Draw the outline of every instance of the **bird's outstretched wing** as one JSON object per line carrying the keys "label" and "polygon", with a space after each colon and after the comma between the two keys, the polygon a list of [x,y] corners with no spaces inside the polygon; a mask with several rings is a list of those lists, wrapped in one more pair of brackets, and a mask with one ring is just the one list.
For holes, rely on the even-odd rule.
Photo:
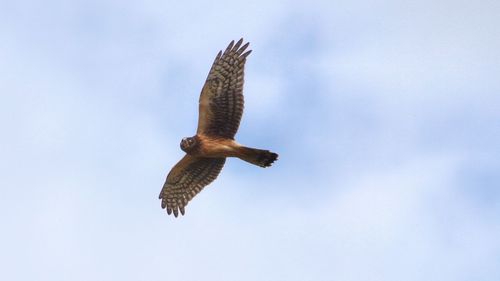
{"label": "bird's outstretched wing", "polygon": [[217,178],[225,163],[225,158],[210,158],[196,157],[186,154],[172,169],[168,175],[165,183],[159,196],[162,200],[161,204],[162,208],[166,208],[167,212],[170,216],[172,212],[176,218],[180,212],[183,216],[185,212],[185,207],[191,199],[203,189],[207,185]]}
{"label": "bird's outstretched wing", "polygon": [[246,61],[246,57],[251,53],[251,50],[244,52],[250,43],[242,44],[244,39],[240,39],[235,45],[233,40],[223,53],[219,52],[215,59],[201,92],[199,103],[199,116],[197,133],[202,134],[233,139],[238,129],[243,111],[244,105],[243,89],[244,79],[244,66]]}

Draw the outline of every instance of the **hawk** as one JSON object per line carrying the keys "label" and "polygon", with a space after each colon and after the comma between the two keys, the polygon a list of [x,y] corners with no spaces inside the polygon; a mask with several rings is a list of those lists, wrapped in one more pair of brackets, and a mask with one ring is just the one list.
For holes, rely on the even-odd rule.
{"label": "hawk", "polygon": [[180,148],[187,154],[170,170],[159,196],[161,200],[161,207],[165,209],[169,215],[173,213],[176,218],[180,212],[184,216],[186,204],[206,186],[216,179],[223,167],[227,157],[236,157],[255,165],[262,167],[269,167],[277,159],[278,154],[265,150],[246,147],[236,142],[234,138],[239,126],[244,106],[243,88],[244,80],[244,65],[251,50],[245,51],[250,43],[243,44],[243,37],[235,44],[233,40],[224,51],[217,54],[201,92],[199,100],[199,115],[197,133],[192,137],[183,138],[180,143]]}

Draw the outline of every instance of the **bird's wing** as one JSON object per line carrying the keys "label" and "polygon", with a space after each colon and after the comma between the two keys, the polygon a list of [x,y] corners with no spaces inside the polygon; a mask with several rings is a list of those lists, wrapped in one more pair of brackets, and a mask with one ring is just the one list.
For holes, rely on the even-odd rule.
{"label": "bird's wing", "polygon": [[185,207],[191,199],[203,189],[207,185],[214,181],[224,166],[225,158],[210,158],[196,157],[186,154],[172,169],[168,175],[159,197],[162,200],[161,205],[162,208],[166,208],[168,214],[174,213],[177,218],[179,211],[183,216],[185,212]]}
{"label": "bird's wing", "polygon": [[223,53],[219,52],[215,59],[201,92],[199,103],[199,116],[197,133],[202,134],[233,139],[238,129],[243,111],[244,105],[243,89],[244,79],[244,66],[246,61],[246,57],[251,53],[251,50],[244,52],[250,43],[242,44],[244,39],[240,39],[235,45],[233,40]]}

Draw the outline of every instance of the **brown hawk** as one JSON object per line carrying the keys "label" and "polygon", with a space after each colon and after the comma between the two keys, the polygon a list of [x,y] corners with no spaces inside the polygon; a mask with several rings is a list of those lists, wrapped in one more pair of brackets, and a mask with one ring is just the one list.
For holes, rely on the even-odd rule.
{"label": "brown hawk", "polygon": [[169,215],[173,213],[176,218],[180,212],[184,216],[186,204],[206,186],[215,180],[225,164],[226,157],[237,157],[252,164],[262,167],[268,167],[277,159],[278,155],[270,151],[246,147],[237,143],[234,138],[239,126],[244,106],[243,88],[244,80],[244,68],[246,57],[250,54],[251,50],[244,52],[250,43],[242,44],[244,39],[240,39],[235,45],[232,40],[224,52],[220,51],[217,55],[202,89],[199,101],[199,115],[197,132],[195,136],[181,139],[180,147],[186,154],[170,171],[159,196],[162,201],[160,206],[166,209]]}

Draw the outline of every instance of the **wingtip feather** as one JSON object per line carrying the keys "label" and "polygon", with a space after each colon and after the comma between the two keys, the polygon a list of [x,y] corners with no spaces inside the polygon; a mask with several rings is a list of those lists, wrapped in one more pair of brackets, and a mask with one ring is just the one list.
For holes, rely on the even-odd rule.
{"label": "wingtip feather", "polygon": [[233,49],[237,50],[241,45],[243,42],[243,38],[241,38],[241,40],[240,38],[234,46]]}
{"label": "wingtip feather", "polygon": [[245,59],[247,59],[245,58],[249,56],[247,55],[251,55],[249,54],[253,51],[251,50],[248,51],[241,55],[242,58]]}
{"label": "wingtip feather", "polygon": [[233,48],[234,44],[234,40],[233,39],[227,47],[225,51],[224,50],[224,54],[226,54]]}
{"label": "wingtip feather", "polygon": [[249,45],[249,42],[248,42],[242,46],[237,50],[236,54],[239,56],[246,50]]}

